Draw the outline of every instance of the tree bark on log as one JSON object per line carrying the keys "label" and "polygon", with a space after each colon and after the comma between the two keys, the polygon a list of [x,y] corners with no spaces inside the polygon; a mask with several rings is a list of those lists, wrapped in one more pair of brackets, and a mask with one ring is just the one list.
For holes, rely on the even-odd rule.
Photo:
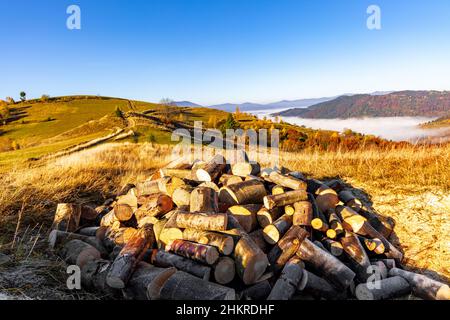
{"label": "tree bark on log", "polygon": [[308,263],[316,270],[330,281],[341,289],[345,289],[349,287],[355,277],[355,273],[335,257],[315,245],[307,239],[305,239],[301,244],[297,254],[301,259]]}
{"label": "tree bark on log", "polygon": [[213,266],[214,273],[213,271],[213,273],[215,282],[216,282],[223,285],[230,283],[234,279],[236,271],[235,270],[235,263],[233,259],[229,257],[220,257],[217,261]]}
{"label": "tree bark on log", "polygon": [[174,267],[179,270],[189,273],[204,280],[209,281],[211,273],[211,267],[207,266],[185,257],[170,253],[163,250],[153,250],[153,253],[151,257],[151,263],[158,267],[165,268]]}
{"label": "tree bark on log", "polygon": [[78,229],[80,221],[81,215],[81,206],[76,204],[66,203],[61,203],[57,205],[57,206],[52,227],[52,229],[69,232],[74,232]]}
{"label": "tree bark on log", "polygon": [[48,242],[49,240],[49,245],[50,249],[55,250],[63,246],[68,242],[74,240],[79,240],[89,244],[99,251],[102,257],[106,257],[108,253],[106,249],[103,245],[101,241],[95,237],[72,233],[56,230],[52,230],[49,235]]}
{"label": "tree bark on log", "polygon": [[272,288],[268,280],[264,280],[264,281],[259,282],[247,288],[240,292],[239,296],[241,301],[242,300],[251,300],[256,301],[265,300],[271,292]]}
{"label": "tree bark on log", "polygon": [[338,257],[342,256],[343,252],[344,254],[344,249],[341,243],[337,241],[332,240],[327,238],[323,238],[321,241],[324,246],[333,256]]}
{"label": "tree bark on log", "polygon": [[270,245],[266,242],[264,238],[263,229],[258,229],[250,233],[249,234],[249,235],[251,238],[260,249],[265,253],[267,253],[270,249]]}
{"label": "tree bark on log", "polygon": [[261,203],[266,195],[266,190],[264,184],[257,180],[248,180],[242,182],[229,185],[220,189],[219,194],[219,198],[220,202],[226,203],[232,205],[243,204],[250,204]]}
{"label": "tree bark on log", "polygon": [[236,300],[236,295],[234,289],[228,288],[221,285],[206,281],[181,271],[178,271],[166,281],[161,290],[160,298],[164,300]]}
{"label": "tree bark on log", "polygon": [[355,294],[358,300],[380,300],[396,298],[405,295],[409,294],[411,291],[411,286],[406,280],[399,276],[395,276],[385,279],[381,280],[377,280],[372,283],[362,283],[357,286],[356,285]]}
{"label": "tree bark on log", "polygon": [[309,294],[318,299],[323,298],[327,300],[336,300],[343,299],[345,295],[342,291],[340,292],[333,287],[328,281],[316,275],[315,274],[304,269],[303,272],[303,277],[297,289],[298,293],[304,293]]}
{"label": "tree bark on log", "polygon": [[101,293],[106,295],[110,298],[114,298],[119,296],[121,290],[114,289],[109,287],[106,283],[106,276],[111,266],[111,262],[106,260],[99,259],[97,260],[91,260],[86,263],[81,269],[81,283],[83,288],[91,292]]}
{"label": "tree bark on log", "polygon": [[328,221],[323,213],[320,208],[316,200],[313,195],[309,193],[308,195],[308,199],[309,201],[312,205],[313,215],[313,219],[311,223],[312,228],[318,231],[325,233],[329,228],[327,221]]}
{"label": "tree bark on log", "polygon": [[157,193],[159,194],[154,194],[147,196],[138,211],[140,213],[136,213],[136,217],[138,221],[143,218],[147,216],[154,217],[158,218],[169,212],[174,209],[174,204],[171,197],[167,195],[162,193]]}
{"label": "tree bark on log", "polygon": [[285,206],[291,204],[293,204],[300,201],[304,201],[308,199],[308,197],[306,191],[302,190],[295,190],[293,191],[285,192],[285,193],[277,195],[270,195],[263,197],[264,205],[269,211],[275,207]]}
{"label": "tree bark on log", "polygon": [[155,239],[152,225],[146,225],[138,230],[121,251],[114,261],[107,276],[107,283],[111,288],[123,289],[126,285],[137,264],[148,249],[153,246]]}
{"label": "tree bark on log", "polygon": [[354,267],[355,272],[359,281],[363,283],[367,281],[371,274],[369,271],[369,267],[371,266],[370,261],[362,245],[359,240],[355,235],[348,231],[345,236],[340,239],[340,241],[343,247]]}
{"label": "tree bark on log", "polygon": [[191,180],[194,178],[190,169],[167,168],[166,168],[162,168],[161,167],[160,172],[161,177],[169,176],[170,177],[175,177],[181,179],[187,179]]}
{"label": "tree bark on log", "polygon": [[147,180],[136,184],[137,197],[138,196],[144,196],[152,194],[161,192],[160,188],[159,187],[159,180]]}
{"label": "tree bark on log", "polygon": [[245,232],[249,233],[256,229],[258,226],[257,214],[263,205],[257,204],[249,204],[247,205],[236,205],[231,207],[227,210],[227,214],[233,215],[238,221],[241,226]]}
{"label": "tree bark on log", "polygon": [[78,234],[90,237],[95,237],[99,231],[100,227],[98,226],[95,226],[91,227],[87,227],[83,228],[78,231]]}
{"label": "tree bark on log", "polygon": [[219,258],[219,254],[216,248],[211,246],[178,239],[173,241],[166,246],[166,250],[174,253],[181,256],[203,263],[210,265],[214,264],[217,260]]}
{"label": "tree bark on log", "polygon": [[299,262],[300,259],[294,257],[289,260],[285,265],[278,280],[276,282],[272,290],[267,299],[268,300],[289,300],[295,294],[297,287],[301,280],[304,270]]}
{"label": "tree bark on log", "polygon": [[268,176],[269,181],[281,186],[292,189],[293,190],[301,190],[306,191],[307,185],[305,181],[296,178],[292,176],[287,175],[283,175],[279,173],[276,171],[272,171]]}
{"label": "tree bark on log", "polygon": [[101,259],[101,255],[99,251],[91,245],[80,240],[75,240],[68,241],[62,248],[60,253],[62,257],[68,264],[80,266],[78,267],[82,268],[88,261],[94,260]]}
{"label": "tree bark on log", "polygon": [[312,204],[308,201],[301,201],[294,203],[294,210],[293,221],[293,225],[300,226],[304,226],[308,227],[311,226],[311,222],[313,218],[313,211]]}
{"label": "tree bark on log", "polygon": [[408,281],[411,286],[413,294],[418,297],[427,300],[450,300],[450,290],[449,286],[445,284],[432,279],[426,276],[419,274],[396,268],[392,268],[389,272],[389,276],[393,277],[398,275]]}
{"label": "tree bark on log", "polygon": [[292,226],[274,247],[270,251],[268,254],[268,259],[271,266],[272,270],[277,271],[283,268],[283,267],[287,262],[290,259],[294,256],[299,248],[302,241],[308,236],[308,232],[299,226]]}
{"label": "tree bark on log", "polygon": [[217,214],[193,213],[186,213],[178,212],[176,215],[176,223],[177,227],[182,228],[191,228],[200,230],[211,231],[223,231],[227,229],[228,219],[228,214]]}
{"label": "tree bark on log", "polygon": [[275,221],[282,215],[283,215],[283,211],[281,207],[276,207],[270,210],[269,210],[264,207],[262,207],[257,213],[257,219],[259,224],[261,228],[265,228],[267,225],[271,224]]}
{"label": "tree bark on log", "polygon": [[233,257],[235,261],[236,267],[236,271],[238,275],[246,285],[254,284],[264,273],[266,269],[268,264],[268,260],[266,255],[262,251],[248,235],[243,232],[240,235],[240,239],[238,240],[233,253]]}
{"label": "tree bark on log", "polygon": [[332,189],[327,186],[323,185],[322,187],[318,189],[316,193],[317,193],[316,200],[318,207],[321,212],[325,212],[330,209],[334,209],[339,202],[339,199],[337,193]]}
{"label": "tree bark on log", "polygon": [[225,170],[227,165],[226,162],[225,158],[221,155],[218,154],[213,157],[210,161],[208,161],[204,167],[196,170],[196,176],[199,181],[215,181]]}
{"label": "tree bark on log", "polygon": [[189,241],[195,242],[212,246],[216,247],[221,254],[226,255],[230,255],[234,248],[233,237],[218,233],[185,228],[183,231],[183,239]]}
{"label": "tree bark on log", "polygon": [[240,162],[239,162],[232,165],[231,168],[232,173],[236,176],[245,177],[251,175],[258,175],[260,171],[260,166],[258,163]]}
{"label": "tree bark on log", "polygon": [[219,212],[218,203],[218,194],[214,189],[206,187],[198,187],[193,190],[190,196],[190,212],[193,213],[197,212],[210,213],[215,213]]}
{"label": "tree bark on log", "polygon": [[227,186],[232,184],[239,183],[243,181],[242,177],[235,175],[227,174],[223,174],[219,179],[219,183],[223,186]]}
{"label": "tree bark on log", "polygon": [[344,230],[340,219],[336,213],[335,209],[331,209],[327,211],[329,218],[328,220],[330,229],[327,230],[326,234],[330,239],[334,239],[344,234]]}
{"label": "tree bark on log", "polygon": [[272,188],[271,193],[273,195],[281,194],[287,191],[285,189],[283,186],[278,185],[274,185]]}
{"label": "tree bark on log", "polygon": [[185,180],[175,177],[164,177],[158,180],[158,187],[162,193],[166,193],[168,195],[172,197],[174,191],[179,188],[187,185],[185,181]]}
{"label": "tree bark on log", "polygon": [[181,207],[189,207],[190,205],[190,200],[191,194],[194,189],[193,187],[186,185],[175,189],[172,195],[172,199],[175,204],[180,208]]}
{"label": "tree bark on log", "polygon": [[293,216],[285,214],[271,224],[267,226],[263,229],[264,237],[264,238],[268,243],[272,245],[278,242],[281,238],[289,229],[292,225]]}
{"label": "tree bark on log", "polygon": [[128,283],[127,286],[123,291],[125,299],[141,300],[158,299],[162,287],[169,277],[173,275],[176,271],[176,269],[172,267],[166,268],[159,268],[142,261],[139,262]]}

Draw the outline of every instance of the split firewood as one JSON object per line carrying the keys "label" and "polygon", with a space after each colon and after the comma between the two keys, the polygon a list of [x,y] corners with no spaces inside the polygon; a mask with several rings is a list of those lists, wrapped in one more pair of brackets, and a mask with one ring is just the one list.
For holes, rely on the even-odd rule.
{"label": "split firewood", "polygon": [[164,219],[159,222],[154,224],[155,236],[158,240],[158,248],[164,248],[170,243],[174,240],[183,238],[183,231],[177,227],[176,222],[176,218],[178,213],[174,213],[168,219]]}
{"label": "split firewood", "polygon": [[264,253],[255,243],[250,237],[244,233],[240,233],[240,238],[237,243],[234,250],[233,255],[232,255],[235,261],[236,267],[236,272],[243,282],[247,285],[255,283],[264,273],[267,267],[268,263],[267,257]]}
{"label": "split firewood", "polygon": [[152,194],[161,192],[159,185],[159,180],[146,180],[146,181],[138,183],[136,185],[137,196],[144,196]]}
{"label": "split firewood", "polygon": [[307,185],[305,181],[295,178],[296,177],[281,174],[276,171],[272,171],[268,176],[269,181],[281,186],[292,189],[293,190],[301,190],[306,191]]}
{"label": "split firewood", "polygon": [[169,212],[174,209],[174,204],[171,197],[165,194],[161,193],[157,193],[146,197],[144,201],[141,206],[135,214],[138,221],[147,216],[154,217],[158,218],[165,214]]}
{"label": "split firewood", "polygon": [[283,213],[282,207],[276,207],[272,209],[267,209],[263,206],[257,213],[257,219],[259,224],[261,228],[265,228],[267,225],[271,224],[279,218]]}
{"label": "split firewood", "polygon": [[215,247],[183,240],[174,240],[166,246],[166,250],[174,253],[181,256],[203,263],[210,265],[215,263],[219,257],[218,251]]}
{"label": "split firewood", "polygon": [[219,179],[219,184],[220,182],[223,186],[227,186],[233,184],[238,183],[243,181],[242,177],[241,177],[237,175],[223,174]]}
{"label": "split firewood", "polygon": [[188,258],[175,254],[162,250],[153,250],[151,258],[151,263],[158,267],[165,268],[174,267],[179,270],[189,273],[195,276],[205,280],[209,280],[211,273],[211,267],[207,266]]}
{"label": "split firewood", "polygon": [[235,263],[233,259],[229,257],[220,257],[217,261],[213,266],[214,273],[213,271],[213,273],[215,282],[219,283],[224,285],[229,283],[234,279],[235,275]]}
{"label": "split firewood", "polygon": [[66,203],[61,203],[57,205],[57,206],[52,227],[52,229],[69,232],[74,232],[78,229],[80,221],[81,215],[81,206],[76,204]]}
{"label": "split firewood", "polygon": [[303,226],[307,227],[311,226],[311,222],[313,218],[313,211],[312,204],[308,201],[300,201],[293,204],[294,208],[293,221],[293,225],[299,226]]}
{"label": "split firewood", "polygon": [[262,206],[263,205],[257,204],[249,204],[247,205],[237,205],[230,207],[227,211],[227,213],[233,215],[237,220],[244,230],[245,232],[249,233],[254,230],[258,227],[257,213],[258,213]]}
{"label": "split firewood", "polygon": [[60,253],[62,258],[66,261],[67,264],[80,266],[78,267],[82,268],[88,261],[94,260],[101,259],[101,254],[96,248],[89,244],[80,240],[74,239],[64,244],[62,248]]}
{"label": "split firewood", "polygon": [[202,244],[204,244],[216,247],[219,252],[224,255],[230,255],[234,249],[234,245],[233,238],[230,236],[214,232],[205,231],[187,228],[183,230],[182,239]]}
{"label": "split firewood", "polygon": [[265,207],[270,210],[274,208],[275,207],[285,206],[291,204],[293,204],[300,201],[306,201],[308,198],[306,191],[302,190],[295,190],[293,191],[289,191],[282,194],[265,196],[263,199]]}
{"label": "split firewood", "polygon": [[301,243],[308,235],[307,231],[299,226],[292,226],[274,247],[269,251],[268,256],[269,262],[272,268],[272,270],[276,271],[281,270],[288,260],[294,256],[299,248]]}
{"label": "split firewood", "polygon": [[289,260],[285,265],[283,269],[279,278],[272,289],[272,290],[267,299],[268,300],[289,300],[295,294],[297,287],[301,280],[303,273],[303,269],[299,258],[295,257]]}
{"label": "split firewood", "polygon": [[325,212],[330,209],[334,209],[339,202],[339,199],[337,193],[332,189],[327,186],[323,185],[323,186],[319,188],[316,192],[317,196],[316,195],[316,200],[318,207],[321,212]]}
{"label": "split firewood", "polygon": [[129,193],[125,195],[120,197],[119,197],[114,208],[114,212],[116,216],[117,219],[121,221],[129,221],[138,207],[138,199],[136,195],[132,193]]}
{"label": "split firewood", "polygon": [[101,241],[94,236],[86,236],[81,234],[71,233],[63,231],[57,230],[52,230],[49,235],[48,241],[50,249],[55,250],[63,246],[70,241],[75,240],[79,240],[89,244],[95,248],[100,252],[101,256],[105,257],[108,253]]}
{"label": "split firewood", "polygon": [[215,181],[225,170],[227,165],[225,159],[222,155],[218,154],[219,155],[215,155],[210,161],[209,160],[203,168],[197,169],[196,174],[197,179],[200,181]]}
{"label": "split firewood", "polygon": [[233,174],[237,176],[244,177],[251,175],[255,175],[259,174],[260,170],[260,165],[257,163],[241,162],[237,162],[231,166],[231,170]]}
{"label": "split firewood", "polygon": [[303,260],[311,265],[316,270],[340,289],[345,289],[349,287],[355,277],[355,273],[349,268],[335,257],[329,253],[319,248],[307,239],[304,239],[299,248],[296,254]]}
{"label": "split firewood", "polygon": [[366,283],[362,283],[357,286],[355,292],[356,297],[360,300],[377,300],[390,299],[400,297],[409,294],[411,291],[411,287],[409,283],[403,278],[399,276],[395,276],[385,279],[381,280],[377,280],[373,282]]}
{"label": "split firewood", "polygon": [[285,189],[283,186],[278,185],[274,185],[272,188],[271,193],[273,195],[281,194],[287,191]]}
{"label": "split firewood", "polygon": [[211,188],[205,187],[198,187],[193,190],[190,196],[190,212],[192,213],[196,212],[211,213],[216,213],[219,211],[218,204],[218,195],[216,191]]}
{"label": "split firewood", "polygon": [[166,281],[162,287],[160,295],[160,299],[165,300],[236,300],[236,295],[234,289],[200,279],[187,273],[180,271],[178,271]]}
{"label": "split firewood", "polygon": [[186,207],[189,208],[190,204],[190,200],[191,194],[194,189],[194,188],[188,185],[187,185],[176,188],[172,194],[172,199],[178,208]]}
{"label": "split firewood", "polygon": [[139,262],[128,283],[126,288],[123,290],[123,294],[126,299],[141,300],[158,299],[163,285],[167,280],[171,276],[177,271],[174,267],[160,268],[141,261]]}
{"label": "split firewood", "polygon": [[102,218],[100,224],[100,226],[109,227],[113,225],[116,221],[120,223],[120,222],[116,217],[113,209],[104,216]]}
{"label": "split firewood", "polygon": [[329,209],[327,212],[329,218],[328,220],[329,224],[329,228],[326,233],[327,237],[331,239],[335,239],[345,233],[340,219],[336,213],[335,209]]}
{"label": "split firewood", "polygon": [[175,177],[164,177],[158,180],[158,187],[160,191],[160,192],[165,193],[170,196],[172,197],[174,191],[179,188],[185,186],[186,186],[186,184],[185,180]]}
{"label": "split firewood", "polygon": [[137,264],[141,259],[146,250],[152,246],[155,240],[153,229],[153,225],[146,225],[138,230],[127,243],[114,261],[108,274],[106,280],[108,285],[113,288],[123,289],[126,285]]}
{"label": "split firewood", "polygon": [[450,290],[449,286],[445,284],[432,279],[424,275],[419,274],[396,268],[392,268],[389,272],[389,276],[392,277],[399,276],[403,278],[408,281],[411,286],[413,294],[418,297],[427,300],[450,300]]}
{"label": "split firewood", "polygon": [[250,204],[261,203],[263,199],[266,195],[266,190],[264,184],[257,180],[249,180],[229,185],[221,188],[219,192],[219,198],[220,202],[227,203],[232,205],[241,204]]}
{"label": "split firewood", "polygon": [[340,241],[343,247],[354,267],[355,272],[359,281],[362,282],[366,282],[370,275],[369,269],[371,264],[366,252],[363,247],[357,236],[350,232],[346,232],[345,236],[340,239]]}
{"label": "split firewood", "polygon": [[267,253],[270,249],[271,246],[265,241],[264,236],[263,229],[258,229],[248,234],[258,247],[265,253]]}
{"label": "split firewood", "polygon": [[309,294],[318,299],[323,298],[329,300],[336,300],[344,298],[343,291],[338,291],[326,280],[305,269],[304,268],[302,279],[299,284],[297,288],[297,292],[304,294]]}
{"label": "split firewood", "polygon": [[240,292],[239,296],[240,300],[255,300],[253,301],[265,300],[271,292],[272,288],[268,280],[264,280],[264,281],[259,282],[247,288]]}
{"label": "split firewood", "polygon": [[178,212],[176,215],[176,223],[177,227],[182,228],[191,228],[200,230],[213,231],[223,231],[227,229],[228,219],[228,214],[217,214],[193,213],[188,213]]}
{"label": "split firewood", "polygon": [[282,237],[289,229],[292,226],[293,216],[285,214],[279,218],[271,224],[266,226],[263,230],[264,235],[264,239],[270,244],[274,244],[278,242]]}

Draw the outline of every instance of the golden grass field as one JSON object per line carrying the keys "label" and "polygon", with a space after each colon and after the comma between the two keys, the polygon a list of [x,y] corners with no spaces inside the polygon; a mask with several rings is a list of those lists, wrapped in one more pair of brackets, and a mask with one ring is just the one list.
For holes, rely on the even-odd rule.
{"label": "golden grass field", "polygon": [[[382,214],[391,216],[397,221],[393,242],[401,247],[405,254],[407,266],[446,281],[450,278],[450,221],[447,216],[450,211],[450,144],[438,146],[410,146],[399,150],[313,153],[309,152],[280,153],[281,164],[289,169],[301,171],[311,177],[322,179],[340,178],[353,187],[355,192],[365,204]],[[20,237],[20,230],[32,227],[39,232],[40,240],[45,239],[47,231],[51,223],[57,203],[75,201],[83,203],[100,203],[128,182],[136,182],[145,179],[158,168],[169,162],[172,147],[164,145],[153,145],[149,143],[111,143],[27,167],[16,167],[1,175],[0,206],[2,214],[0,218],[1,235],[0,242],[5,247],[10,245],[14,237]],[[36,250],[32,255],[40,253]]]}

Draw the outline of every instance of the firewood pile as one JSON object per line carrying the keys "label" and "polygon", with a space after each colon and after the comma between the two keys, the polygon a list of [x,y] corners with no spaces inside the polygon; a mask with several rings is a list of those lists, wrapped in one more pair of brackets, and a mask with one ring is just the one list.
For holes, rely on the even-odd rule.
{"label": "firewood pile", "polygon": [[395,226],[392,220],[365,209],[361,202],[338,180],[325,183],[314,179],[306,179],[301,173],[277,168],[260,168],[259,164],[246,160],[229,165],[222,156],[216,155],[207,162],[199,161],[189,164],[179,161],[169,164],[144,182],[124,186],[116,197],[96,208],[68,203],[58,205],[48,245],[68,264],[80,266],[82,287],[112,298],[139,299],[231,300],[350,299],[388,299],[412,295],[425,299],[450,299],[450,288],[444,284],[402,268],[402,253],[388,240]]}

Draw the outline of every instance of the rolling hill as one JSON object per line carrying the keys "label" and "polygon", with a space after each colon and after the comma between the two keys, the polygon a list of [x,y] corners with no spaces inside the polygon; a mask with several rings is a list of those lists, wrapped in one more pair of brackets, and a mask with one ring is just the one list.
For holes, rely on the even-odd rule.
{"label": "rolling hill", "polygon": [[333,100],[317,104],[304,109],[291,109],[274,114],[277,115],[293,117],[326,119],[341,118],[366,117],[382,117],[415,116],[443,117],[450,114],[450,91],[402,91],[381,95],[375,95],[363,94],[339,97]]}

